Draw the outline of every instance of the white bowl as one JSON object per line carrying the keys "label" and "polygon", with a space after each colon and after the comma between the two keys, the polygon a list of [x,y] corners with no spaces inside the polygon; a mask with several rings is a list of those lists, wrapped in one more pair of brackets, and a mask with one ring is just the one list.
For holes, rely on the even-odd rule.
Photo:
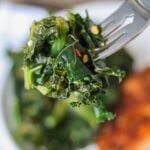
{"label": "white bowl", "polygon": [[[9,91],[9,86],[8,89],[4,91],[4,84],[7,79],[7,76],[10,68],[10,64],[8,60],[5,56],[6,55],[0,55],[0,83],[0,135],[0,149],[3,150],[17,150],[18,148],[14,140],[11,136],[9,131],[7,122],[6,109],[11,109],[10,104],[10,102],[8,106],[6,99],[6,96],[10,96],[12,94],[10,89]],[[134,69],[139,70],[144,68],[150,66],[150,50],[149,46],[150,32],[150,27],[148,27],[145,31],[145,32],[131,42],[125,47],[134,59]],[[87,9],[90,15],[96,22],[100,22],[108,16],[119,7],[122,3],[122,1],[115,0],[111,1],[112,0],[108,1],[102,0],[104,1],[92,2],[88,3],[77,6],[73,9],[74,11],[79,13],[83,15],[84,17],[85,13],[86,8]],[[26,24],[19,24],[19,21],[15,20],[12,20],[18,22],[18,27],[19,25],[18,31],[19,33],[23,33],[23,35],[18,37],[18,38],[19,39],[15,38],[15,42],[17,41],[19,43],[9,43],[14,46],[14,50],[16,44],[18,49],[18,45],[22,45],[18,41],[23,41],[28,33],[27,28],[29,28],[29,23],[30,22],[32,21],[33,17],[29,17],[27,21],[28,23]],[[58,15],[62,15],[64,16],[66,12],[66,10],[56,13]],[[85,149],[91,150],[95,150],[96,148],[94,145],[94,149],[93,146]],[[14,41],[14,37],[12,35],[12,40],[8,41],[10,42]],[[43,17],[47,15],[47,13],[43,13]],[[39,11],[35,11],[36,14]],[[21,14],[25,16],[27,14]],[[13,15],[10,16],[13,18]],[[2,46],[0,45],[0,47],[4,47]],[[4,96],[5,94],[5,97],[1,97]],[[0,15],[1,17],[1,12]]]}

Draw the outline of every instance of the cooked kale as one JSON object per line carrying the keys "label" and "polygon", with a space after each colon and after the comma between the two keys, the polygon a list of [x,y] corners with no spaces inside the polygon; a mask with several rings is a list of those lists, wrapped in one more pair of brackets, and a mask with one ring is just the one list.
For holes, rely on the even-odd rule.
{"label": "cooked kale", "polygon": [[[106,66],[104,61],[101,60],[97,62],[94,62],[93,59],[95,55],[95,50],[100,47],[104,47],[106,40],[102,35],[102,30],[101,26],[94,23],[87,14],[86,18],[82,18],[79,14],[68,13],[68,20],[58,16],[53,16],[43,19],[39,21],[34,21],[31,28],[30,33],[29,39],[24,49],[24,71],[25,85],[26,89],[38,89],[42,94],[54,99],[59,100],[65,100],[70,103],[74,107],[79,107],[82,105],[88,105],[92,106],[98,121],[103,122],[106,120],[110,120],[114,118],[113,113],[107,111],[104,105],[103,98],[107,90],[109,84],[109,78],[112,76],[117,77],[121,81],[124,75],[124,72],[118,69],[114,70]],[[75,95],[76,99],[70,99],[71,95]]]}
{"label": "cooked kale", "polygon": [[[15,139],[19,145],[21,150],[62,150],[75,150],[83,147],[93,142],[94,142],[97,128],[97,123],[93,124],[91,119],[92,124],[86,119],[85,115],[83,116],[76,112],[68,105],[63,101],[57,101],[54,99],[44,96],[35,89],[31,90],[25,90],[24,85],[24,80],[22,66],[23,57],[22,53],[16,53],[8,52],[13,64],[11,74],[11,79],[13,79],[14,100],[15,102],[13,116],[13,128],[11,131]],[[86,111],[88,119],[92,116],[90,110]],[[79,111],[85,111],[84,109]]]}
{"label": "cooked kale", "polygon": [[[61,101],[56,101],[48,97],[42,95],[36,90],[25,90],[24,88],[22,67],[23,55],[22,53],[15,53],[9,52],[9,56],[12,61],[12,69],[11,76],[14,80],[14,86],[15,98],[14,96],[15,101],[15,105],[13,114],[14,118],[13,119],[16,123],[15,130],[13,127],[12,133],[16,140],[19,144],[22,150],[30,149],[35,150],[44,150],[42,149],[49,150],[73,150],[86,145],[90,143],[95,140],[95,135],[97,128],[97,124],[93,125],[94,118],[89,120],[85,119],[91,117],[91,113],[89,111],[82,114],[82,116],[74,111],[69,106],[65,106]],[[132,59],[128,56],[124,50],[122,50],[117,53],[113,55],[106,60],[106,65],[114,67],[112,66],[118,67],[124,70],[128,73],[132,71]],[[111,83],[108,88],[108,92],[104,95],[103,100],[107,108],[111,109],[117,99],[117,96],[119,92],[118,87],[120,86],[111,78]],[[80,110],[84,112],[83,106]]]}

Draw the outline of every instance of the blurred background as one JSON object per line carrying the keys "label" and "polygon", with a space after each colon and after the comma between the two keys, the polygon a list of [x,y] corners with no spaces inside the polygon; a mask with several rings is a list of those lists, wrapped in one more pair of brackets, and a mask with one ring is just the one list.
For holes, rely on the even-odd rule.
{"label": "blurred background", "polygon": [[105,98],[107,108],[115,112],[116,116],[115,120],[102,124],[94,123],[91,111],[83,111],[80,113],[74,111],[63,103],[57,103],[41,95],[36,91],[26,91],[24,88],[22,68],[21,70],[23,56],[21,50],[25,43],[28,37],[30,27],[33,20],[39,20],[52,14],[65,16],[67,10],[70,9],[84,16],[86,8],[94,21],[99,23],[117,9],[125,0],[41,0],[12,0],[0,1],[0,2],[0,150],[73,150],[77,149],[96,150],[150,150],[150,68],[150,48],[149,44],[150,34],[150,26],[141,35],[131,42],[122,50],[107,59],[106,62],[108,66],[116,66],[126,71],[126,75],[125,79],[121,85],[116,84],[116,82],[110,86],[109,93]]}

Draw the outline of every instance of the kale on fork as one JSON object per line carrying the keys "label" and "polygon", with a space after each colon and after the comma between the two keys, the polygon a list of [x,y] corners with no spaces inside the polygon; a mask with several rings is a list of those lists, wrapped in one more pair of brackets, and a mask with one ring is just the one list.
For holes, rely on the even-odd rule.
{"label": "kale on fork", "polygon": [[[100,25],[96,24],[92,21],[88,15],[84,19],[78,14],[68,13],[68,19],[64,19],[63,17],[56,16],[52,16],[38,21],[34,21],[31,28],[30,33],[29,39],[24,49],[24,69],[25,85],[26,89],[32,89],[36,88],[44,95],[46,95],[55,99],[68,101],[74,107],[80,107],[80,105],[89,105],[93,107],[96,115],[97,120],[101,122],[113,119],[114,115],[110,112],[107,111],[103,104],[103,96],[107,91],[107,87],[109,84],[109,77],[112,76],[117,77],[120,82],[123,76],[124,76],[124,72],[118,69],[114,70],[106,66],[103,60],[97,62],[93,62],[93,58],[95,54],[95,50],[100,47],[104,47],[106,40],[102,35],[102,29]],[[74,95],[75,99],[69,100],[70,95]]]}

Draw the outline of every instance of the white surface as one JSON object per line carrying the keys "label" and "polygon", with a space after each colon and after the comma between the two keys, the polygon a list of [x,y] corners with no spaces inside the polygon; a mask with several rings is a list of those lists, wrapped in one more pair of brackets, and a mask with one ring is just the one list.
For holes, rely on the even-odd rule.
{"label": "white surface", "polygon": [[135,39],[129,43],[126,47],[127,51],[130,53],[134,60],[134,69],[137,70],[142,70],[143,68],[150,67],[150,25],[144,32]]}
{"label": "white surface", "polygon": [[[39,8],[35,8],[31,7],[18,5],[14,6],[0,3],[0,19],[1,23],[0,32],[0,97],[2,93],[3,84],[6,78],[8,70],[9,70],[9,64],[5,56],[5,53],[4,48],[14,47],[12,48],[15,50],[19,50],[27,37],[29,29],[29,25],[30,26],[32,21],[36,19],[36,20],[42,17],[47,16],[47,12],[44,10]],[[137,38],[129,44],[126,47],[131,55],[134,57],[135,61],[135,69],[141,69],[147,66],[150,66],[150,48],[149,44],[150,34],[150,26],[148,29]],[[85,11],[87,8],[90,15],[95,21],[99,22],[101,21],[109,15],[115,10],[117,9],[122,2],[123,1],[119,1],[114,0],[110,1],[105,1],[90,3],[82,5],[75,7],[74,11],[81,13],[83,16],[85,13]],[[3,119],[2,104],[1,106],[2,100],[1,96],[0,98],[0,150],[16,150],[16,148],[8,132]],[[63,15],[64,15],[66,11],[62,11],[56,14]],[[88,150],[96,150],[96,148],[90,147],[89,146]],[[21,8],[21,13],[20,11]]]}

